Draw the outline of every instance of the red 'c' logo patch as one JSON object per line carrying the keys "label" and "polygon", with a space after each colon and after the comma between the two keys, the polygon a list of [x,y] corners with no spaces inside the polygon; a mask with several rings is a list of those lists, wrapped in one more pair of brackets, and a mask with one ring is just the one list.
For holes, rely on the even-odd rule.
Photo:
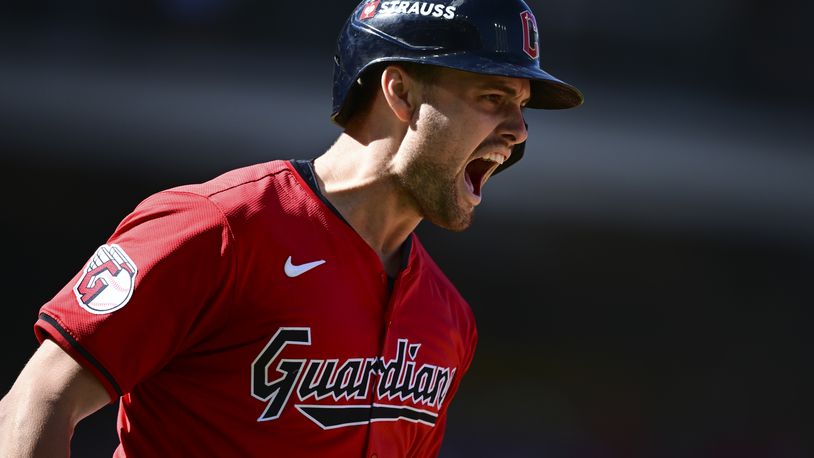
{"label": "red 'c' logo patch", "polygon": [[520,13],[523,30],[523,40],[524,52],[531,58],[536,60],[539,56],[539,47],[538,43],[539,37],[536,20],[533,14],[527,10]]}
{"label": "red 'c' logo patch", "polygon": [[369,2],[364,6],[361,14],[359,18],[361,20],[369,19],[375,17],[378,7],[380,3],[380,0]]}
{"label": "red 'c' logo patch", "polygon": [[105,314],[113,312],[125,306],[133,294],[135,281],[138,270],[136,265],[123,249],[115,244],[100,246],[87,264],[73,290],[79,305],[88,312],[95,314]]}

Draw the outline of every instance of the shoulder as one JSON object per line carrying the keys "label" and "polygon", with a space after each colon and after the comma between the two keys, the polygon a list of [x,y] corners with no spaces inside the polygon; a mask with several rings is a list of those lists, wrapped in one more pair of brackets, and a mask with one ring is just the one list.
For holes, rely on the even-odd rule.
{"label": "shoulder", "polygon": [[[117,233],[146,221],[161,220],[165,226],[203,229],[228,228],[234,224],[249,220],[258,213],[264,214],[285,213],[284,205],[292,200],[306,201],[306,194],[299,178],[290,167],[288,161],[273,161],[232,170],[203,183],[179,186],[156,193],[144,199],[128,217],[117,227]],[[282,211],[274,212],[275,208]]]}
{"label": "shoulder", "polygon": [[252,196],[262,195],[270,191],[278,191],[284,188],[296,187],[297,178],[290,167],[288,161],[277,160],[253,165],[232,170],[203,183],[186,185],[168,189],[164,193],[184,193],[204,197],[222,205],[241,203],[250,200]]}
{"label": "shoulder", "polygon": [[301,178],[294,171],[288,161],[278,160],[235,169],[202,183],[179,186],[159,192],[145,200],[141,205],[177,205],[206,206],[217,209],[223,218],[231,222],[250,219],[259,213],[275,212],[284,213],[297,203],[301,204],[308,200],[308,192]]}

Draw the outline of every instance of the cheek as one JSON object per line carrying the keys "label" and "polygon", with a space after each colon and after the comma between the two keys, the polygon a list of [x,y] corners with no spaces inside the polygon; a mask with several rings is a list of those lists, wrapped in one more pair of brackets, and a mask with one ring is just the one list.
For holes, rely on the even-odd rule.
{"label": "cheek", "polygon": [[455,124],[465,136],[475,138],[484,138],[490,135],[496,128],[499,122],[499,116],[493,109],[489,109],[473,104],[472,106],[468,106],[458,111]]}
{"label": "cheek", "polygon": [[460,135],[460,128],[459,124],[445,114],[431,108],[424,110],[421,116],[417,122],[415,132],[413,132],[415,141],[414,147],[427,151],[431,153],[444,151],[449,149],[457,142]]}
{"label": "cheek", "polygon": [[445,162],[456,163],[467,158],[487,139],[495,129],[493,115],[469,108],[455,110],[453,106],[442,112],[429,105],[423,105],[416,123],[416,133],[421,146],[437,154],[443,154],[442,158],[437,156],[438,162]]}
{"label": "cheek", "polygon": [[416,123],[416,130],[424,136],[435,137],[440,132],[449,130],[454,124],[453,120],[443,112],[436,110],[432,105],[424,104],[418,111]]}
{"label": "cheek", "polygon": [[496,130],[496,126],[492,117],[479,113],[473,113],[464,120],[458,123],[457,130],[458,139],[457,140],[461,147],[467,149],[470,154],[489,139]]}

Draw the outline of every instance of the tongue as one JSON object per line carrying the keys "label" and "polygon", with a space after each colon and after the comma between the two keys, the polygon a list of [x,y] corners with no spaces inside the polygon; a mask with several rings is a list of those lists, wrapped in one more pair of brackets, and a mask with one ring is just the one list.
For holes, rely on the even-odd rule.
{"label": "tongue", "polygon": [[468,170],[465,173],[465,182],[469,191],[475,194],[474,186]]}

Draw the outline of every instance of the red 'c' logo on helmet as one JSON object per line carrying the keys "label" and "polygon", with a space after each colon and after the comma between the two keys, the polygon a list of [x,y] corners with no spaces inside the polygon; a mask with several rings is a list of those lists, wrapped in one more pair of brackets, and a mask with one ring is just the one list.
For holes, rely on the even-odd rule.
{"label": "red 'c' logo on helmet", "polygon": [[520,13],[523,30],[523,40],[524,52],[533,59],[539,58],[539,48],[538,41],[539,37],[537,25],[535,17],[530,11],[527,10]]}

